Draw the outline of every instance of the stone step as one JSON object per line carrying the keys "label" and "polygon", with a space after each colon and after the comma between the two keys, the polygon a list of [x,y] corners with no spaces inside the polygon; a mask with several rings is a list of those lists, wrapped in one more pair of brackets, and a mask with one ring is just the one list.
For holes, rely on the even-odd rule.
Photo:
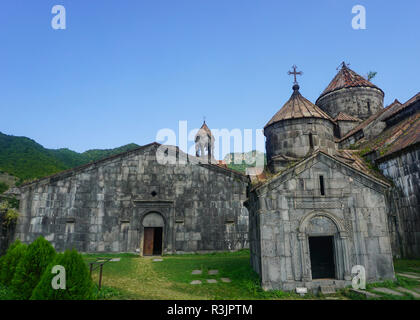
{"label": "stone step", "polygon": [[420,299],[420,294],[416,292],[402,287],[397,287],[399,288],[395,288],[398,290],[405,293],[411,294],[414,298],[419,299]]}
{"label": "stone step", "polygon": [[321,293],[325,295],[330,294],[335,294],[336,292],[335,288],[333,287],[335,286],[320,286],[320,289]]}
{"label": "stone step", "polygon": [[368,298],[380,298],[380,296],[374,293],[363,290],[357,289],[349,289],[352,291],[356,293],[364,295]]}
{"label": "stone step", "polygon": [[372,288],[372,290],[378,292],[390,295],[401,296],[401,297],[405,295],[400,292],[396,291],[395,291],[391,289],[382,287],[377,287],[379,288]]}
{"label": "stone step", "polygon": [[198,275],[202,274],[202,270],[193,270],[191,274],[194,275]]}

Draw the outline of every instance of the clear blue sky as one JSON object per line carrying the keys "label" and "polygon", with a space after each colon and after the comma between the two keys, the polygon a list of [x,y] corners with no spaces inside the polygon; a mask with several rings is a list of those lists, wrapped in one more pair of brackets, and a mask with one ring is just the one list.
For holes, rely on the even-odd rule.
{"label": "clear blue sky", "polygon": [[[110,148],[129,143],[146,144],[155,140],[157,131],[163,128],[177,129],[179,120],[188,120],[189,130],[200,126],[204,115],[210,128],[261,129],[291,95],[292,79],[286,73],[294,63],[305,73],[300,79],[301,93],[314,102],[332,79],[340,62],[344,60],[351,63],[350,67],[362,75],[372,70],[379,72],[374,82],[386,92],[385,103],[389,104],[396,98],[404,102],[420,90],[420,2],[416,0],[393,1],[375,0],[322,0],[318,1],[242,0],[76,0],[60,1],[2,0],[0,6],[0,131],[7,134],[30,137],[48,148],[67,147],[79,152],[94,148]],[[67,9],[67,30],[51,29],[51,8],[58,3]],[[367,10],[367,30],[352,30],[352,6],[363,4]]]}

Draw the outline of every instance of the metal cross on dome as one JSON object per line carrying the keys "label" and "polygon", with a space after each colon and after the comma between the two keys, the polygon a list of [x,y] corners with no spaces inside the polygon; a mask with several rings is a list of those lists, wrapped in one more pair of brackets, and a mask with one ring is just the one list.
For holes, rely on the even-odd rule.
{"label": "metal cross on dome", "polygon": [[342,68],[346,68],[351,65],[349,64],[351,63],[346,63],[343,61],[337,68],[337,70],[344,69]]}
{"label": "metal cross on dome", "polygon": [[294,84],[298,84],[296,75],[303,75],[303,72],[299,71],[298,73],[297,70],[297,66],[295,65],[292,66],[293,71],[288,71],[288,75],[294,75]]}

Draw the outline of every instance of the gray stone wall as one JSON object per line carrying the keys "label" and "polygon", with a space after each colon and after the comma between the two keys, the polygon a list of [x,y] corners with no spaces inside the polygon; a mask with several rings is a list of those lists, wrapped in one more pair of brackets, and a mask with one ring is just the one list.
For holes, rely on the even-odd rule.
{"label": "gray stone wall", "polygon": [[[276,164],[276,157],[283,156],[300,159],[308,156],[314,151],[319,149],[331,154],[335,151],[334,134],[334,124],[328,120],[312,118],[303,118],[301,119],[285,120],[274,124],[264,129],[264,133],[266,137],[266,143],[267,161],[272,171],[276,172],[284,168],[283,163]],[[309,137],[312,133],[313,145],[311,149]]]}
{"label": "gray stone wall", "polygon": [[350,121],[338,121],[339,133],[340,137],[344,137],[347,133],[358,125],[360,124],[358,122]]}
{"label": "gray stone wall", "polygon": [[[254,207],[250,206],[250,234],[251,262],[254,269],[261,275],[263,288],[268,289],[293,290],[297,287],[305,287],[316,290],[321,282],[312,279],[308,237],[323,235],[334,237],[336,277],[330,284],[337,287],[343,287],[351,284],[351,268],[355,265],[365,265],[368,282],[394,278],[391,244],[388,230],[387,211],[385,196],[386,185],[379,184],[322,154],[318,154],[252,192]],[[319,175],[324,175],[326,189],[325,196],[320,196]]]}
{"label": "gray stone wall", "polygon": [[390,216],[390,227],[392,239],[392,244],[394,255],[400,258],[420,258],[420,147],[418,144],[415,148],[381,162],[378,165],[383,174],[394,181],[394,186],[392,190],[389,194]]}
{"label": "gray stone wall", "polygon": [[321,97],[317,100],[316,105],[326,112],[332,117],[334,118],[341,112],[354,116],[360,119],[364,120],[383,109],[384,97],[384,93],[378,89],[361,87],[357,87],[353,88],[346,88],[334,91]]}
{"label": "gray stone wall", "polygon": [[17,237],[28,243],[41,235],[51,242],[58,251],[73,247],[82,252],[132,252],[139,250],[142,254],[143,246],[144,218],[151,213],[157,213],[163,218],[164,224],[163,233],[164,253],[229,250],[248,248],[248,214],[242,203],[246,200],[246,191],[248,179],[244,176],[213,165],[191,164],[159,164],[156,159],[157,143],[137,150],[24,186],[20,204],[21,217],[17,229]]}

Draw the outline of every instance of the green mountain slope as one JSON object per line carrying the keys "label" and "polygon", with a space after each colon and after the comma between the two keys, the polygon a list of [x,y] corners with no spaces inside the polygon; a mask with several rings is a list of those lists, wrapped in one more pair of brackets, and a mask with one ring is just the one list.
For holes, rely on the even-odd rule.
{"label": "green mountain slope", "polygon": [[137,144],[129,144],[115,149],[99,150],[90,150],[83,153],[78,153],[68,149],[47,149],[33,140],[25,137],[17,137],[0,133],[0,171],[8,173],[20,179],[20,182],[43,177],[71,168],[107,157],[113,155],[137,148]]}

